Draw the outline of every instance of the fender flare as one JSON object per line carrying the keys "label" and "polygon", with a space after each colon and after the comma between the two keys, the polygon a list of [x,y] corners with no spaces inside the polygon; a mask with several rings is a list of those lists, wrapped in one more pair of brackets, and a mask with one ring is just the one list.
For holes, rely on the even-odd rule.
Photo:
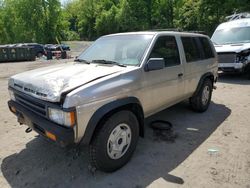
{"label": "fender flare", "polygon": [[98,124],[106,115],[110,115],[117,110],[127,106],[132,105],[136,107],[136,109],[133,109],[137,111],[136,115],[138,119],[140,128],[140,136],[144,137],[144,115],[142,107],[140,101],[135,97],[128,97],[126,98],[118,99],[109,103],[108,103],[101,107],[93,114],[88,123],[83,137],[80,143],[86,145],[90,144],[91,141]]}
{"label": "fender flare", "polygon": [[212,79],[211,80],[213,85],[215,81],[215,79],[213,73],[209,72],[208,72],[204,74],[203,74],[200,79],[195,92],[194,92],[193,96],[196,96],[197,95],[199,91],[202,86],[203,83],[206,78]]}

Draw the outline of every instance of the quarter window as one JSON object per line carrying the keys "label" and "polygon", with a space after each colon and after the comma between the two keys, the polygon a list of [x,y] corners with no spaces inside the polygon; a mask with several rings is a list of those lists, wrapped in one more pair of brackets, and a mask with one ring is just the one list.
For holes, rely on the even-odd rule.
{"label": "quarter window", "polygon": [[207,38],[203,37],[199,37],[204,53],[204,58],[206,59],[215,57],[214,56],[214,55],[213,51],[211,47],[211,45]]}
{"label": "quarter window", "polygon": [[161,36],[163,37],[159,37],[156,42],[150,55],[150,58],[163,58],[165,62],[165,67],[175,66],[180,64],[180,61],[178,48],[175,37],[173,36]]}

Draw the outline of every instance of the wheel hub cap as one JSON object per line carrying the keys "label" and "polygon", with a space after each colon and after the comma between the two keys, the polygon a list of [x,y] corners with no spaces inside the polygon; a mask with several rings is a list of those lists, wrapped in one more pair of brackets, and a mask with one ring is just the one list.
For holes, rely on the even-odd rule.
{"label": "wheel hub cap", "polygon": [[111,133],[108,139],[107,146],[107,152],[110,158],[113,159],[118,159],[122,157],[126,152],[130,145],[131,141],[131,130],[129,126],[127,124],[123,123],[116,126]]}
{"label": "wheel hub cap", "polygon": [[210,91],[209,86],[205,86],[202,93],[202,101],[203,105],[206,105],[208,102],[210,95]]}

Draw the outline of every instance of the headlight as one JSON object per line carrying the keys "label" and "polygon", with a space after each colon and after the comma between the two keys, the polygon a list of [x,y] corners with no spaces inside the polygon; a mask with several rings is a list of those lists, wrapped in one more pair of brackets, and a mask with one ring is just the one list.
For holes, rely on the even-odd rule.
{"label": "headlight", "polygon": [[9,90],[10,99],[14,101],[16,101],[16,99],[13,91],[11,90]]}
{"label": "headlight", "polygon": [[75,113],[74,111],[70,112],[66,112],[59,109],[50,108],[48,109],[49,117],[50,119],[55,122],[61,125],[66,125],[64,126],[73,127],[71,126],[75,125]]}

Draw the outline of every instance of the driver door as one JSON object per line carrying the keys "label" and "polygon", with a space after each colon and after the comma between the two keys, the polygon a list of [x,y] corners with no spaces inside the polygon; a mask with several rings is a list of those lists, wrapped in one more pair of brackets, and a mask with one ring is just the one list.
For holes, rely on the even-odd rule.
{"label": "driver door", "polygon": [[163,109],[180,101],[184,95],[184,73],[183,66],[180,59],[179,50],[176,40],[175,36],[160,36],[156,41],[148,59],[153,58],[163,58],[165,62],[165,67],[162,69],[153,71],[145,72],[146,87],[145,92],[147,98],[145,102],[145,112],[148,114],[152,114]]}

